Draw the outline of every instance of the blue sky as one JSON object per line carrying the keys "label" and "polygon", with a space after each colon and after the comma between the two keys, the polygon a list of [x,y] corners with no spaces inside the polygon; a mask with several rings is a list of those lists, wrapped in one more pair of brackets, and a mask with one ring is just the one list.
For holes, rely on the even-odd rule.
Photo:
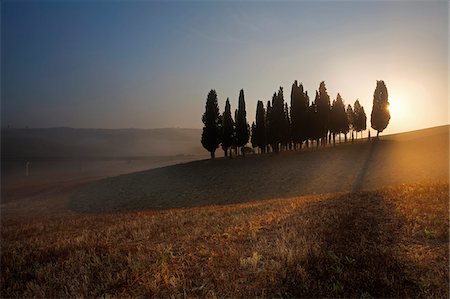
{"label": "blue sky", "polygon": [[209,89],[217,89],[221,111],[228,96],[233,110],[237,107],[239,89],[244,88],[249,122],[254,120],[257,99],[267,101],[281,85],[285,90],[285,100],[289,101],[292,82],[296,80],[303,82],[305,88],[312,96],[323,79],[333,99],[339,91],[347,104],[359,99],[369,116],[376,80],[385,79],[393,109],[391,122],[386,132],[397,132],[448,123],[448,2],[294,2],[151,2],[51,1],[17,2],[7,1],[2,3],[2,126],[9,124],[14,127],[49,127],[62,126],[100,128],[141,128],[178,127],[201,128],[201,117]]}

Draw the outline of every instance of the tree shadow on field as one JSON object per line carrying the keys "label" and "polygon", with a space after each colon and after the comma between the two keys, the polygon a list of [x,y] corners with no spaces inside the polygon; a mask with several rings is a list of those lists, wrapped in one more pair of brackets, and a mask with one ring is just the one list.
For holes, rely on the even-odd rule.
{"label": "tree shadow on field", "polygon": [[[299,210],[286,220],[286,225],[293,227],[295,231],[293,239],[288,242],[295,252],[295,261],[287,266],[280,275],[279,285],[274,288],[274,293],[286,297],[415,297],[421,295],[421,287],[405,273],[406,267],[417,267],[401,260],[395,249],[400,230],[404,222],[399,216],[394,214],[393,209],[380,192],[358,192],[343,195],[333,199],[317,202]],[[297,241],[303,238],[302,242]]]}
{"label": "tree shadow on field", "polygon": [[[71,197],[69,209],[81,212],[112,212],[125,210],[160,209],[232,204],[245,202],[278,198],[289,198],[295,196],[353,190],[355,182],[355,177],[359,176],[360,188],[363,183],[372,162],[368,156],[369,144],[358,144],[353,147],[342,147],[335,150],[313,151],[249,156],[245,158],[206,160],[182,164],[105,179],[80,187]],[[367,163],[366,167],[359,172],[359,163]],[[334,176],[339,174],[339,180]]]}
{"label": "tree shadow on field", "polygon": [[359,191],[362,189],[364,181],[368,174],[370,165],[371,164],[375,149],[376,145],[377,145],[377,141],[372,141],[369,146],[367,157],[365,159],[364,163],[359,171],[357,176],[352,187],[352,191],[354,192]]}

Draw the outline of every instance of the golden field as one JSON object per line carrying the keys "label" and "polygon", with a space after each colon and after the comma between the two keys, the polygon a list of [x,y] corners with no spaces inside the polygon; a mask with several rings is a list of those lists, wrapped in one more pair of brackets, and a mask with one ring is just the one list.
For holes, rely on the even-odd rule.
{"label": "golden field", "polygon": [[[230,160],[200,161],[101,180],[78,180],[21,186],[2,186],[1,297],[304,297],[448,297],[449,201],[448,166],[448,134],[446,148],[435,150],[433,155],[423,155],[426,149],[445,142],[443,135],[426,133],[424,137],[410,138],[404,134],[384,141],[388,146],[364,143],[300,152],[248,157]],[[199,169],[211,175],[217,165],[232,165],[229,171],[207,176],[205,188],[190,187],[175,200],[171,200],[179,190],[182,177],[176,170]],[[295,166],[307,165],[306,158],[316,162],[322,172],[306,173],[304,169]],[[273,168],[271,173],[248,175],[249,165]],[[187,182],[201,181],[196,172],[190,172]],[[311,186],[303,193],[304,177],[311,177]],[[345,176],[345,166],[354,164],[351,175]],[[353,161],[346,161],[359,152],[364,154]],[[393,161],[396,156],[395,173],[388,161]],[[74,203],[81,196],[86,196],[80,204]],[[172,171],[180,177],[166,175]],[[110,189],[102,187],[106,184],[113,185]],[[343,179],[342,191],[338,179]],[[286,171],[290,176],[279,176]]]}

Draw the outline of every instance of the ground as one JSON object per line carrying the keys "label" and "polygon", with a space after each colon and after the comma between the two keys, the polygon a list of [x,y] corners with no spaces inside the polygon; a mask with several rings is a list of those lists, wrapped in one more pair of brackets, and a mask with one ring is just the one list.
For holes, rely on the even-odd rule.
{"label": "ground", "polygon": [[23,189],[6,188],[2,193],[1,297],[95,297],[99,296],[208,297],[448,297],[448,225],[449,221],[448,148],[448,127],[389,137],[376,143],[363,142],[330,148],[241,159],[192,162],[98,181],[75,180],[63,185],[40,185]]}

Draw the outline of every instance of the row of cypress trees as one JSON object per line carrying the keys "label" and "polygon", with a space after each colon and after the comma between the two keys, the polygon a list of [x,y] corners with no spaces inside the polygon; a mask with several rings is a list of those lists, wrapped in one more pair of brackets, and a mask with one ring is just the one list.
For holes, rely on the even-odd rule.
{"label": "row of cypress trees", "polygon": [[[304,143],[308,147],[310,142],[316,142],[316,147],[320,144],[335,143],[335,136],[344,134],[346,142],[348,133],[352,130],[352,140],[354,139],[353,132],[361,132],[366,130],[367,118],[364,109],[357,100],[353,107],[349,104],[346,108],[339,92],[331,104],[326,88],[325,83],[321,82],[319,88],[316,92],[314,101],[310,102],[309,96],[301,84],[296,81],[292,84],[290,109],[285,101],[282,87],[272,95],[272,101],[268,101],[265,109],[262,101],[257,101],[256,119],[250,129],[246,117],[244,91],[240,90],[238,107],[235,111],[234,120],[232,116],[230,103],[228,97],[225,106],[225,111],[220,116],[217,100],[217,94],[215,90],[211,90],[208,95],[206,105],[206,110],[203,116],[204,125],[201,142],[214,159],[216,149],[221,145],[226,157],[231,153],[230,149],[235,149],[236,155],[238,148],[243,147],[247,144],[251,134],[251,143],[253,148],[258,147],[261,152],[271,151],[275,152],[291,149],[300,149]],[[390,119],[388,107],[387,90],[383,81],[377,81],[377,86],[374,93],[374,104],[371,116],[372,127],[379,133],[385,129]],[[245,155],[245,149],[241,152]]]}

